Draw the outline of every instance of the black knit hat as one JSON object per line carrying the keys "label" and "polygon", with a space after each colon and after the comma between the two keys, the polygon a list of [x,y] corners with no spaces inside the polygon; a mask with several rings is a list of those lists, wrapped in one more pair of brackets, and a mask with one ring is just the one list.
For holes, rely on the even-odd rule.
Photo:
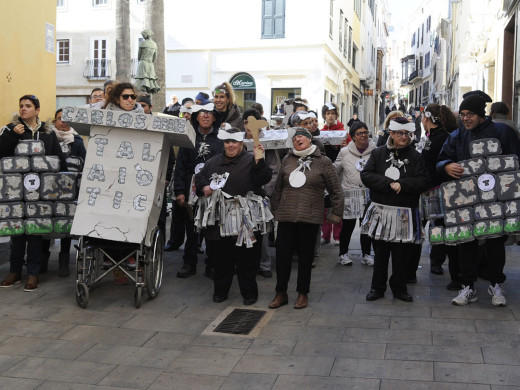
{"label": "black knit hat", "polygon": [[480,90],[474,90],[468,92],[463,95],[463,99],[465,99],[470,96],[473,95],[477,95],[481,97],[485,100],[486,103],[491,103],[492,101],[491,97],[486,93]]}
{"label": "black knit hat", "polygon": [[485,100],[479,95],[470,95],[461,102],[459,109],[459,113],[464,110],[468,110],[476,114],[480,117],[485,118],[485,114],[486,104]]}

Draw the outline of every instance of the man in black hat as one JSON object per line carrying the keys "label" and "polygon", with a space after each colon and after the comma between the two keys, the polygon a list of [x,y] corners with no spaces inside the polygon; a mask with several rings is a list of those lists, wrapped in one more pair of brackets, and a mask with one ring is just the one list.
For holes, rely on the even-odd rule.
{"label": "man in black hat", "polygon": [[[520,143],[514,131],[505,125],[492,122],[491,118],[486,118],[486,100],[478,94],[470,94],[461,103],[459,109],[459,116],[461,120],[461,126],[450,134],[446,140],[438,157],[437,170],[446,175],[446,180],[459,179],[463,173],[463,167],[456,162],[471,159],[469,147],[471,141],[488,138],[496,138],[500,140],[503,155],[515,154],[520,157]],[[459,279],[462,285],[459,295],[452,300],[453,305],[464,305],[478,300],[474,285],[478,272],[478,239],[470,242],[458,244]],[[488,270],[490,283],[488,291],[492,298],[492,304],[496,306],[505,306],[506,302],[501,285],[504,280],[503,270],[505,263],[505,251],[504,244],[506,237],[486,239],[487,258],[494,260],[489,262]]]}
{"label": "man in black hat", "polygon": [[490,103],[492,102],[492,98],[486,93],[480,90],[473,90],[463,94],[463,99],[465,99],[470,96],[472,95],[476,95],[481,97],[482,98],[483,98],[486,103]]}

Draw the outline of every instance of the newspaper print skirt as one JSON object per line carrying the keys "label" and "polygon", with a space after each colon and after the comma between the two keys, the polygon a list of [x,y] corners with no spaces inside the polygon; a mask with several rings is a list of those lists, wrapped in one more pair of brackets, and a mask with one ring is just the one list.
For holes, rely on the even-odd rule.
{"label": "newspaper print skirt", "polygon": [[361,233],[369,235],[372,239],[398,243],[421,243],[424,237],[424,230],[422,224],[419,210],[414,208],[407,208],[384,205],[372,202],[369,206],[362,222]]}

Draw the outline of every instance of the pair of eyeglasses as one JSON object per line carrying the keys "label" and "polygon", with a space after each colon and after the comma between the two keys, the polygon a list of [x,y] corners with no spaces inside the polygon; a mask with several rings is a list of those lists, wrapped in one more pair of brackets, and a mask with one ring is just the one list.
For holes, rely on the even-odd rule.
{"label": "pair of eyeglasses", "polygon": [[468,119],[472,117],[477,114],[472,112],[468,112],[465,114],[459,114],[459,118],[463,120],[463,119],[468,118]]}
{"label": "pair of eyeglasses", "polygon": [[209,111],[200,111],[200,116],[208,116],[213,115],[213,113]]}
{"label": "pair of eyeglasses", "polygon": [[368,136],[369,134],[369,132],[368,131],[364,131],[362,132],[358,132],[354,135],[361,136]]}
{"label": "pair of eyeglasses", "polygon": [[410,135],[409,134],[409,132],[403,131],[394,131],[392,132],[398,136],[403,137]]}
{"label": "pair of eyeglasses", "polygon": [[128,100],[129,98],[133,100],[136,100],[137,96],[136,94],[123,94],[120,96],[124,99],[122,100]]}

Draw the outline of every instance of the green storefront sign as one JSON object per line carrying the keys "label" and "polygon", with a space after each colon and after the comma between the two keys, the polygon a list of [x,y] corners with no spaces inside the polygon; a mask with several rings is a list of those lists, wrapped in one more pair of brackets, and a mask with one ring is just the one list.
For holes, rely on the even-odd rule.
{"label": "green storefront sign", "polygon": [[246,89],[255,89],[256,85],[254,80],[250,75],[246,74],[239,74],[232,79],[230,83],[233,89],[237,90]]}

